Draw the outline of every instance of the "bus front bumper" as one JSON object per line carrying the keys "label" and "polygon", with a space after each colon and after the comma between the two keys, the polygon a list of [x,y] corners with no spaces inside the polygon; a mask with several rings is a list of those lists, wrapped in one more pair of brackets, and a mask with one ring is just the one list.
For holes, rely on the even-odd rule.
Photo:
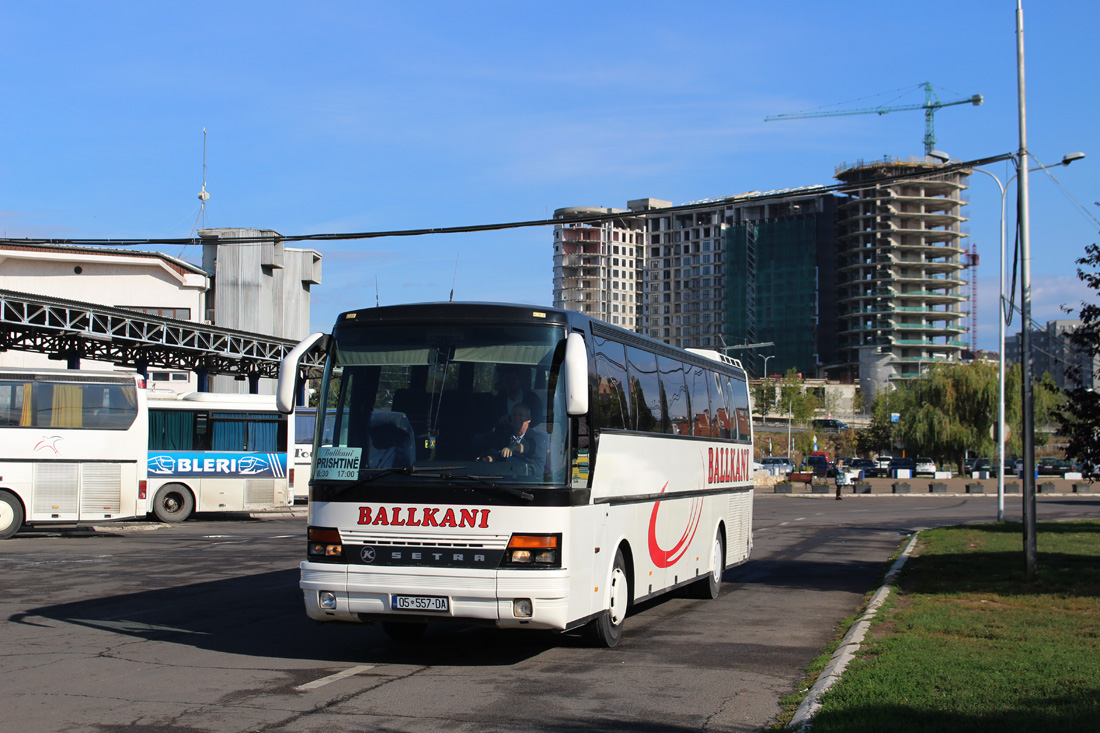
{"label": "bus front bumper", "polygon": [[[490,622],[500,627],[515,628],[566,629],[569,620],[567,605],[570,576],[568,570],[463,570],[461,575],[443,573],[437,568],[408,567],[394,568],[367,568],[338,564],[303,561],[300,566],[301,575],[300,584],[308,617],[318,621],[360,622],[366,619],[431,621],[448,619],[468,619],[472,622]],[[394,596],[447,598],[447,611],[411,611],[393,610]],[[322,608],[322,593],[335,596],[335,608]],[[516,615],[523,612],[524,600],[530,601],[530,616]]]}

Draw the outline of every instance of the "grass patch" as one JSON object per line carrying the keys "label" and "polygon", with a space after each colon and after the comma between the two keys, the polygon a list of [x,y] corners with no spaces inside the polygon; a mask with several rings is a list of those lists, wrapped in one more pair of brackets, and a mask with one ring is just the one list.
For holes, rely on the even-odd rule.
{"label": "grass patch", "polygon": [[841,681],[825,694],[813,725],[814,733],[837,731],[923,731],[939,729],[958,731],[1100,730],[1100,521],[1038,524],[1038,570],[1034,580],[1025,579],[1021,524],[1013,523],[952,527],[923,532],[917,553],[904,567],[891,603],[884,607],[859,657],[848,668]]}

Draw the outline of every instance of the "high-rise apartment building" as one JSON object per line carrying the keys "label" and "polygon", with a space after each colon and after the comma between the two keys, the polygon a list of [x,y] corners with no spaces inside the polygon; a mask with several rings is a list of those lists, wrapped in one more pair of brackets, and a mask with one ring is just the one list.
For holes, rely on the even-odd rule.
{"label": "high-rise apartment building", "polygon": [[[969,266],[963,213],[969,170],[950,170],[942,161],[922,157],[840,165],[835,175],[847,188],[842,196],[817,185],[675,205],[656,199],[635,199],[624,209],[577,207],[556,210],[555,218],[585,215],[610,217],[593,223],[565,223],[555,226],[554,306],[582,311],[680,347],[717,347],[742,360],[751,374],[773,374],[793,368],[807,376],[830,376],[860,383],[872,395],[894,380],[914,377],[932,363],[958,359],[964,348],[968,298],[962,271]],[[748,344],[772,344],[742,350]]]}
{"label": "high-rise apartment building", "polygon": [[882,390],[892,380],[916,377],[931,364],[957,360],[966,346],[967,295],[962,271],[969,266],[963,224],[968,220],[962,213],[970,170],[936,171],[945,167],[942,162],[922,157],[906,159],[889,159],[838,166],[836,178],[855,188],[840,207],[836,302],[840,324],[838,338],[840,361],[858,370],[863,387],[870,395]]}
{"label": "high-rise apartment building", "polygon": [[[1049,373],[1056,385],[1064,389],[1078,386],[1071,377],[1074,371],[1078,372],[1085,388],[1094,389],[1098,388],[1097,374],[1100,369],[1100,359],[1092,357],[1073,346],[1068,337],[1083,323],[1076,319],[1061,319],[1047,322],[1044,328],[1033,328],[1031,334],[1032,374],[1038,377]],[[1006,337],[1005,358],[1007,363],[1017,363],[1021,362],[1022,340],[1020,332]]]}
{"label": "high-rise apartment building", "polygon": [[602,221],[580,224],[563,223],[554,226],[554,306],[588,314],[615,325],[639,332],[642,321],[644,248],[646,219],[632,215],[632,211],[671,206],[670,202],[648,199],[628,202],[628,210],[597,207],[571,207],[554,210],[554,219],[567,219],[571,217],[622,214]]}
{"label": "high-rise apartment building", "polygon": [[[586,224],[562,224],[555,227],[554,305],[591,314],[680,347],[729,348],[730,355],[742,359],[753,374],[759,372],[765,355],[777,357],[767,365],[772,373],[793,367],[813,375],[825,356],[832,356],[835,334],[831,316],[824,327],[818,322],[822,308],[832,316],[831,304],[818,302],[823,276],[831,293],[835,230],[836,197],[817,187],[694,202],[692,211],[661,212],[672,203],[650,198],[629,201],[627,210],[577,207],[556,210],[555,218],[622,213],[622,217]],[[739,345],[771,341],[775,347],[739,351]],[[623,293],[633,294],[624,311]],[[634,243],[632,251],[621,243]]]}

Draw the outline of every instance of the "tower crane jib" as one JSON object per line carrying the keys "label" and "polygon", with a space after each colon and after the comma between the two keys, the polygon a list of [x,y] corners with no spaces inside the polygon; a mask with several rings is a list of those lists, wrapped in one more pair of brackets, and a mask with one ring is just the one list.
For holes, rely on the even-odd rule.
{"label": "tower crane jib", "polygon": [[882,115],[891,112],[923,109],[925,113],[924,153],[927,157],[935,148],[934,119],[935,111],[944,107],[966,104],[981,105],[985,99],[980,93],[964,98],[941,103],[930,82],[925,82],[920,85],[925,90],[925,102],[921,104],[913,104],[877,107],[847,110],[819,111],[811,111],[767,116],[764,121],[774,121],[863,114],[875,114]]}

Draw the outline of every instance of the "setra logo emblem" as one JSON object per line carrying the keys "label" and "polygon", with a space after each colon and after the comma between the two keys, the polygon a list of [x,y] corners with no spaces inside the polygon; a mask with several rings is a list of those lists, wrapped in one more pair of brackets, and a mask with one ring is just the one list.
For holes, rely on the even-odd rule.
{"label": "setra logo emblem", "polygon": [[376,551],[374,547],[366,546],[362,548],[360,555],[363,562],[369,564],[374,562],[376,558]]}

